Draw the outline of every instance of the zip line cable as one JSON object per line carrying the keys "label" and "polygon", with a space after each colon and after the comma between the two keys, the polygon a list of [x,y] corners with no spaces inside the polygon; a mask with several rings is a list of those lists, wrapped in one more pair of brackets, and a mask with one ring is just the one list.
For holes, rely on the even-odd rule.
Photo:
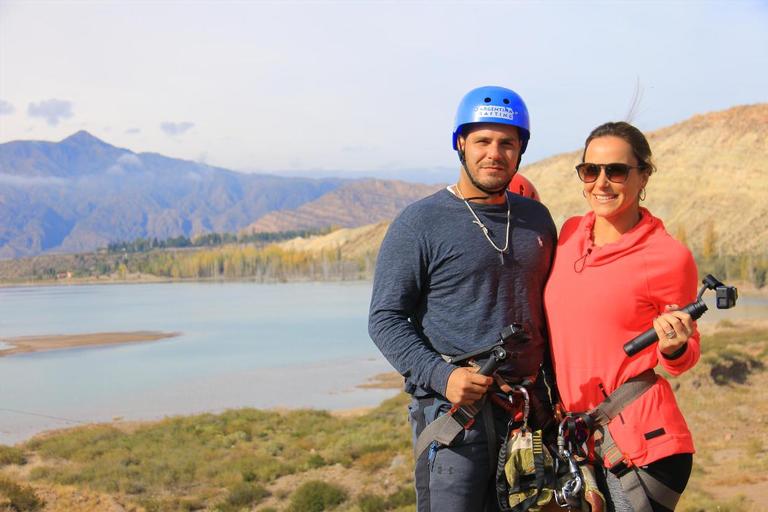
{"label": "zip line cable", "polygon": [[24,415],[40,417],[62,421],[79,424],[88,424],[92,422],[78,420],[54,416],[44,414],[5,408],[0,408],[0,411],[4,411]]}

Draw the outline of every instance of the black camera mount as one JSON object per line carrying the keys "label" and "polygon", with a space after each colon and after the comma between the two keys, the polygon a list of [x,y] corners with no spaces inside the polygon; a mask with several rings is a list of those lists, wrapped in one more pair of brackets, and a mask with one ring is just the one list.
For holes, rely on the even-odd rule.
{"label": "black camera mount", "polygon": [[[714,290],[716,294],[716,307],[719,309],[729,309],[735,306],[738,296],[738,292],[735,287],[726,285],[710,274],[708,274],[702,281],[703,286],[699,290],[696,301],[695,301],[680,310],[687,313],[695,320],[699,318],[709,309],[702,299],[703,293],[707,290]],[[628,342],[622,347],[628,356],[632,356],[636,354],[653,343],[658,340],[658,336],[654,328],[651,328]]]}

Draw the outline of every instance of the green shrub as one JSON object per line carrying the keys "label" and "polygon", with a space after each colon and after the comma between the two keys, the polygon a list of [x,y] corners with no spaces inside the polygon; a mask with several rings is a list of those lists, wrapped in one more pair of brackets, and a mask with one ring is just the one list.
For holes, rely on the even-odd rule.
{"label": "green shrub", "polygon": [[380,496],[372,494],[363,494],[357,499],[357,504],[361,512],[385,512],[389,507],[386,499]]}
{"label": "green shrub", "polygon": [[25,455],[23,450],[10,446],[0,445],[0,467],[11,464],[20,465],[26,464],[26,460]]}
{"label": "green shrub", "polygon": [[719,385],[725,385],[730,383],[745,384],[749,375],[753,372],[764,369],[764,364],[754,357],[742,351],[730,349],[724,349],[715,354],[710,353],[705,356],[704,361],[711,366],[710,375],[714,382]]}
{"label": "green shrub", "polygon": [[307,461],[307,466],[309,469],[313,469],[321,467],[327,464],[324,458],[319,454],[316,453],[311,455]]}
{"label": "green shrub", "polygon": [[22,486],[6,479],[0,478],[0,496],[5,496],[9,503],[11,510],[20,512],[35,511],[40,509],[45,503],[38,497],[30,486]]}
{"label": "green shrub", "polygon": [[347,498],[347,492],[337,486],[320,481],[308,481],[297,488],[292,495],[288,511],[291,512],[321,512],[344,502]]}
{"label": "green shrub", "polygon": [[395,509],[404,506],[416,504],[416,495],[414,487],[404,487],[389,496],[387,500],[388,509]]}
{"label": "green shrub", "polygon": [[226,501],[227,504],[237,507],[250,506],[257,504],[270,494],[263,486],[256,484],[246,482],[242,482],[235,485],[230,491]]}

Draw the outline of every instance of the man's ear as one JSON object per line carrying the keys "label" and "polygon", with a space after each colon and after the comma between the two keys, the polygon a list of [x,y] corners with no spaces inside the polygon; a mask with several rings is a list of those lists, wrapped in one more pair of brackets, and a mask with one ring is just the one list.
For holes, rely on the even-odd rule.
{"label": "man's ear", "polygon": [[464,152],[466,139],[463,135],[458,135],[457,138],[457,150],[462,151]]}

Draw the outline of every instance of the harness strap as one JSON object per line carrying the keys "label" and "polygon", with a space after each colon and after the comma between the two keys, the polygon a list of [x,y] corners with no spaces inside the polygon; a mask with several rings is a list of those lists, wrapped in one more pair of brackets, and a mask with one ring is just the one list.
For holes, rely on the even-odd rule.
{"label": "harness strap", "polygon": [[482,407],[481,412],[485,428],[488,450],[489,469],[490,473],[488,474],[494,474],[497,465],[496,456],[497,458],[496,432],[492,408],[490,400],[486,400]]}
{"label": "harness strap", "polygon": [[541,430],[536,430],[532,432],[532,446],[534,466],[535,470],[536,488],[536,498],[540,494],[545,483],[544,450]]}
{"label": "harness strap", "polygon": [[630,379],[620,386],[600,403],[597,407],[588,412],[588,415],[594,419],[595,423],[601,426],[606,425],[628,405],[635,400],[654,385],[659,377],[651,368]]}
{"label": "harness strap", "polygon": [[649,473],[640,469],[636,472],[646,490],[647,494],[651,496],[653,500],[657,502],[670,510],[674,510],[682,494],[675,491],[654,477]]}
{"label": "harness strap", "polygon": [[674,510],[681,495],[664,484],[645,471],[632,464],[617,447],[607,427],[608,423],[626,407],[653,386],[658,377],[653,370],[647,370],[623,384],[612,393],[600,404],[588,413],[594,420],[596,425],[595,448],[595,453],[610,465],[608,469],[618,478],[635,512],[653,512],[649,497],[670,510]]}

